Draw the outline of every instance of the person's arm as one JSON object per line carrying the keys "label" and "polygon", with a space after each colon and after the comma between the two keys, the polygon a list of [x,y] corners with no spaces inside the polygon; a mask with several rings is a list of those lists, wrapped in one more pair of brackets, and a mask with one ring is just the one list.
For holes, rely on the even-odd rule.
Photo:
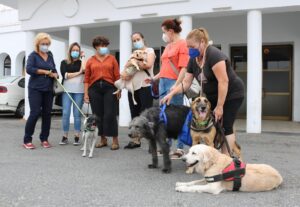
{"label": "person's arm", "polygon": [[[113,59],[113,68],[114,76],[115,80],[113,81],[116,81],[120,79],[120,69],[117,61],[114,57]],[[120,90],[117,94],[116,92],[117,99],[120,99],[121,97],[121,92]]]}
{"label": "person's arm", "polygon": [[169,105],[171,100],[174,95],[185,92],[188,88],[189,89],[192,83],[194,76],[192,73],[185,73],[185,76],[183,82],[176,86],[173,90],[169,92],[169,94],[164,97],[161,101],[160,103],[162,104],[167,103],[165,104]]}
{"label": "person's arm", "polygon": [[87,103],[89,103],[89,99],[88,92],[89,84],[91,73],[91,67],[90,69],[91,64],[90,61],[87,61],[85,70],[84,83],[84,101]]}
{"label": "person's arm", "polygon": [[219,61],[219,62],[215,64],[212,68],[213,72],[216,77],[216,78],[218,81],[218,99],[216,108],[214,110],[216,120],[218,120],[222,117],[223,113],[223,108],[226,98],[228,90],[229,81],[226,69],[226,65],[225,61]]}
{"label": "person's arm", "polygon": [[174,86],[177,87],[181,82],[182,84],[183,79],[184,80],[187,69],[188,68],[182,67],[179,74]]}

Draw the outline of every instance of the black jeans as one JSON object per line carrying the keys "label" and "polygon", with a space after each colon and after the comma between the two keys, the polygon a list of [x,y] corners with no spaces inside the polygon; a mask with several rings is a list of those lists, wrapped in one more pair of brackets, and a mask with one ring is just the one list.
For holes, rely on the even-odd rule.
{"label": "black jeans", "polygon": [[143,87],[135,91],[134,92],[134,97],[137,103],[137,105],[134,105],[132,98],[132,95],[129,91],[128,94],[128,98],[131,115],[132,119],[140,115],[141,112],[148,108],[152,107],[153,103],[153,98],[151,94],[151,90],[150,86],[148,87]]}
{"label": "black jeans", "polygon": [[99,118],[97,123],[99,132],[98,133],[99,136],[106,136],[113,137],[118,136],[118,132],[117,113],[119,105],[116,95],[112,93],[117,90],[112,84],[108,82],[103,80],[99,80],[92,84],[88,90],[91,106],[93,113]]}
{"label": "black jeans", "polygon": [[25,127],[25,129],[24,144],[32,142],[32,136],[34,133],[36,124],[39,117],[41,114],[42,120],[40,138],[41,141],[47,141],[49,135],[51,123],[51,114],[53,103],[53,92],[51,91],[40,91],[35,89],[29,88],[28,89],[28,95],[30,110],[30,114],[27,121]]}
{"label": "black jeans", "polygon": [[[223,126],[225,134],[225,135],[229,135],[233,134],[233,125],[237,115],[239,109],[243,102],[244,98],[236,98],[238,99],[234,99],[226,101],[223,107]],[[217,102],[211,102],[212,110],[214,110],[217,104]]]}

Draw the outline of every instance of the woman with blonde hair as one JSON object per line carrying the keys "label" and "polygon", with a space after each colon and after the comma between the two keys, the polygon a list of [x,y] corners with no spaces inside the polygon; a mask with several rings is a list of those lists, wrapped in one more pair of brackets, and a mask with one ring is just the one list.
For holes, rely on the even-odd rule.
{"label": "woman with blonde hair", "polygon": [[[216,122],[223,118],[223,126],[225,135],[231,150],[236,139],[233,129],[233,125],[238,111],[244,99],[244,84],[232,68],[228,57],[217,48],[209,44],[209,36],[207,30],[203,28],[199,28],[191,31],[186,38],[189,49],[189,53],[190,59],[185,77],[182,84],[179,85],[172,91],[168,95],[164,97],[161,103],[165,103],[169,104],[172,97],[176,94],[182,93],[188,89],[191,86],[194,76],[202,86],[203,91],[211,103]],[[228,153],[226,147],[222,148],[223,153]]]}
{"label": "woman with blonde hair", "polygon": [[28,97],[30,109],[30,114],[27,120],[25,128],[24,142],[23,147],[27,149],[34,149],[35,147],[32,143],[32,136],[34,132],[37,121],[41,114],[42,119],[41,130],[39,137],[41,141],[41,145],[45,148],[50,148],[51,146],[48,141],[49,134],[50,130],[51,120],[51,114],[53,102],[53,82],[55,78],[58,78],[58,76],[53,57],[52,53],[48,50],[51,43],[51,38],[49,34],[45,33],[38,33],[35,39],[35,50],[29,55],[27,60],[26,71],[30,76],[28,87]]}
{"label": "woman with blonde hair", "polygon": [[[84,79],[85,61],[84,57],[85,57],[84,53],[81,49],[80,45],[76,41],[70,45],[68,52],[67,58],[61,62],[60,70],[63,78],[63,84],[65,88],[68,92],[79,108],[82,108],[83,103],[84,89],[84,85],[83,81]],[[68,144],[68,137],[70,121],[71,106],[73,105],[74,126],[75,130],[74,141],[73,145],[80,145],[79,139],[81,128],[81,116],[80,112],[77,108],[72,102],[68,95],[64,92],[62,96],[63,115],[62,122],[62,126],[64,133],[61,142],[58,144],[63,145]]]}

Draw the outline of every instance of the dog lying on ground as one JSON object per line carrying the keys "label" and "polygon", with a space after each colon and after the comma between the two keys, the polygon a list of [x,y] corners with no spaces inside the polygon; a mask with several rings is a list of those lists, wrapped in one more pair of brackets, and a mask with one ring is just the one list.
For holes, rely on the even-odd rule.
{"label": "dog lying on ground", "polygon": [[[138,65],[138,61],[142,61],[142,62],[146,63],[146,52],[142,50],[135,50],[132,54],[128,62],[129,64],[130,65],[126,68],[125,68],[123,72],[127,73],[128,76],[133,76],[136,72],[140,71],[140,69]],[[132,98],[135,105],[137,104],[134,98],[134,91],[135,89],[132,81],[130,80],[126,80],[118,79],[114,84],[115,86],[118,90],[113,93],[114,94],[118,93],[121,90],[125,88],[132,93]]]}
{"label": "dog lying on ground", "polygon": [[[202,142],[209,146],[214,147],[218,146],[221,144],[222,140],[222,134],[217,130],[215,125],[214,124],[214,119],[211,108],[211,104],[210,103],[206,97],[197,97],[192,103],[191,107],[193,116],[191,124],[191,135],[193,143],[192,145],[201,144]],[[236,156],[240,158],[241,156],[241,149],[239,145],[238,145],[236,141],[235,143],[232,150],[235,155]]]}
{"label": "dog lying on ground", "polygon": [[161,170],[165,173],[171,173],[171,161],[169,155],[170,146],[167,142],[167,138],[171,138],[176,139],[180,132],[185,121],[186,117],[189,112],[189,107],[173,105],[168,105],[165,110],[165,114],[166,122],[162,120],[161,109],[158,107],[153,107],[148,109],[141,113],[141,115],[137,117],[132,120],[129,126],[129,132],[128,136],[132,138],[146,138],[149,142],[152,154],[152,164],[148,165],[149,168],[157,168],[158,163],[157,152],[157,147],[156,142],[160,145],[163,155],[164,168]]}
{"label": "dog lying on ground", "polygon": [[84,125],[84,130],[82,135],[83,145],[82,149],[80,149],[84,151],[83,152],[82,156],[84,157],[87,155],[88,145],[89,147],[89,158],[91,158],[93,157],[93,153],[97,139],[98,133],[97,123],[97,119],[96,115],[91,115],[84,119],[83,127]]}
{"label": "dog lying on ground", "polygon": [[[189,152],[182,159],[186,162],[187,166],[194,167],[197,172],[202,174],[205,178],[201,180],[190,182],[185,183],[181,182],[176,182],[176,191],[183,192],[198,192],[200,193],[205,192],[214,194],[218,194],[223,191],[226,190],[230,191],[233,190],[233,181],[225,181],[211,182],[211,176],[219,175],[227,166],[231,164],[232,160],[233,159],[221,153],[212,147],[206,145],[200,144],[201,145],[196,145],[190,148]],[[279,172],[270,166],[265,164],[247,164],[245,168],[245,172],[244,177],[241,178],[241,186],[238,190],[243,191],[255,192],[259,191],[266,191],[271,190],[277,188],[281,184],[283,180]]]}

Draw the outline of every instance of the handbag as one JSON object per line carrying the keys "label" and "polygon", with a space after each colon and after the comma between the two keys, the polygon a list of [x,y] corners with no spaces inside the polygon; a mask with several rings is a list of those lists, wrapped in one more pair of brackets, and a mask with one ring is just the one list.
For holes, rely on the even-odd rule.
{"label": "handbag", "polygon": [[[151,81],[150,90],[151,88],[151,94],[154,99],[158,99],[159,97],[159,80],[155,81]],[[148,75],[151,79],[151,75],[150,75],[149,71],[145,70],[142,70]]]}
{"label": "handbag", "polygon": [[191,109],[186,117],[186,119],[182,128],[181,132],[178,137],[179,140],[184,144],[190,146],[192,146],[192,140],[190,132],[190,125],[192,118],[193,115]]}
{"label": "handbag", "polygon": [[55,96],[63,93],[64,91],[63,86],[62,88],[61,82],[60,84],[58,79],[54,79],[53,86],[53,93]]}
{"label": "handbag", "polygon": [[[196,78],[194,76],[192,83],[190,87],[187,91],[184,92],[188,99],[198,97],[200,95],[201,87],[198,82]],[[172,69],[178,77],[179,73],[177,69],[171,60],[170,58],[169,61]]]}

